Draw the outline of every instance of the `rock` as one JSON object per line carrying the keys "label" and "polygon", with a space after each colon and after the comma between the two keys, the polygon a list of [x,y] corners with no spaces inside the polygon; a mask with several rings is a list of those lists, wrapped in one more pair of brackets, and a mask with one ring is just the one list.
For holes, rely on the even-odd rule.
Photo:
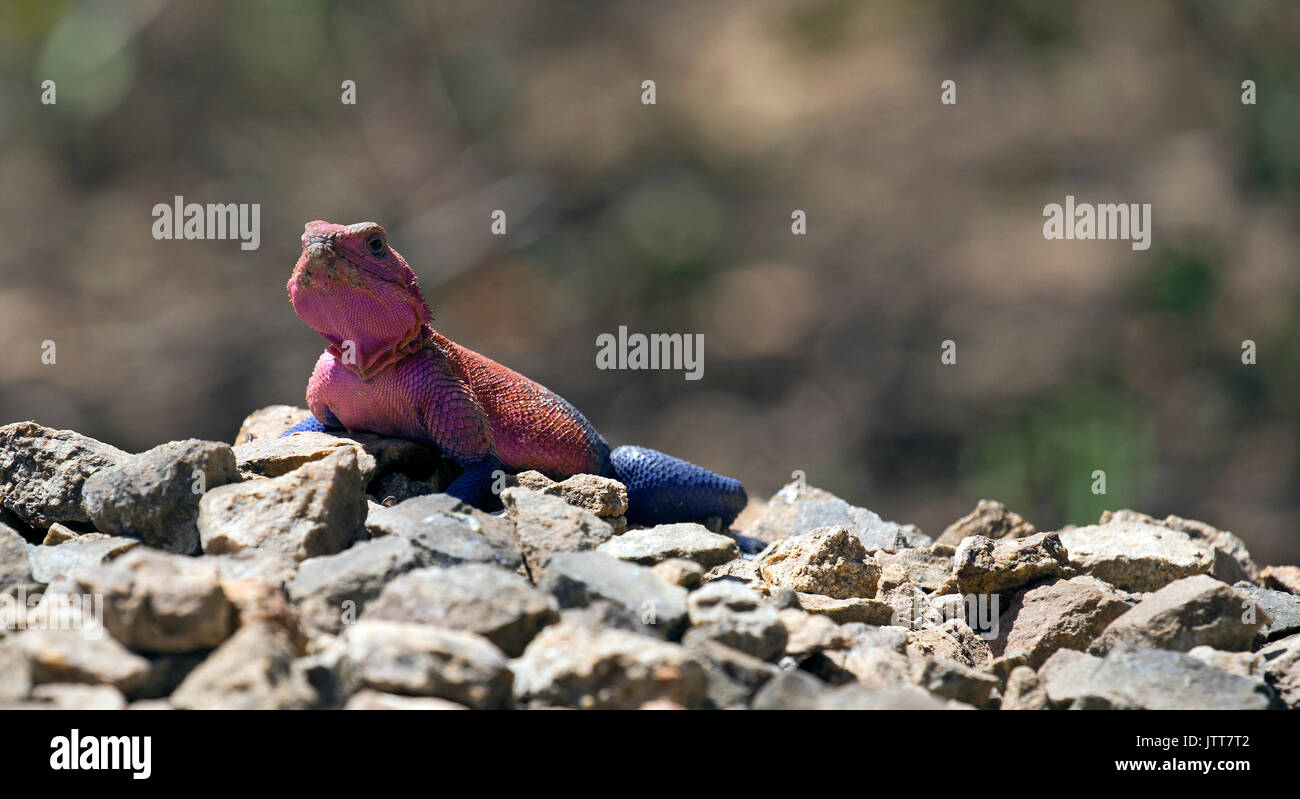
{"label": "rock", "polygon": [[972,536],[964,539],[955,551],[952,572],[953,582],[961,593],[988,594],[1013,590],[1039,579],[1071,576],[1068,553],[1056,533],[1040,533],[1022,538],[995,540],[981,536]]}
{"label": "rock", "polygon": [[83,507],[97,529],[102,533],[139,538],[149,546],[180,554],[196,554],[201,550],[197,522],[201,495],[208,489],[238,481],[235,457],[228,444],[190,439],[167,443],[139,454],[120,459],[116,464],[101,469],[86,479],[82,492]]}
{"label": "rock", "polygon": [[60,710],[122,710],[126,708],[126,699],[118,689],[112,686],[58,683],[36,686],[32,691],[32,698],[38,702],[47,703]]}
{"label": "rock", "polygon": [[1113,520],[1105,524],[1081,527],[1060,533],[1060,540],[1069,554],[1070,563],[1077,569],[1124,590],[1140,592],[1154,591],[1178,579],[1210,572],[1214,567],[1216,556],[1213,547],[1182,532],[1158,525],[1137,521]]}
{"label": "rock", "polygon": [[298,571],[298,562],[291,557],[278,552],[250,548],[226,555],[209,555],[202,557],[204,562],[217,568],[222,581],[241,580],[252,578],[263,579],[281,586],[293,580]]}
{"label": "rock", "polygon": [[44,538],[41,542],[41,546],[53,546],[72,540],[98,540],[110,537],[102,533],[81,533],[56,522],[49,527]]}
{"label": "rock", "polygon": [[1171,515],[1161,520],[1130,510],[1103,512],[1099,524],[1104,525],[1115,522],[1137,522],[1163,526],[1169,529],[1185,533],[1193,540],[1213,548],[1214,563],[1209,571],[1210,575],[1223,582],[1231,584],[1243,580],[1258,584],[1260,576],[1258,567],[1251,558],[1244,543],[1236,536],[1229,532],[1219,530],[1208,524]]}
{"label": "rock", "polygon": [[1214,668],[1181,652],[1136,648],[1121,644],[1113,649],[1087,676],[1071,707],[1077,709],[1217,710],[1262,710],[1277,706],[1273,691],[1260,679],[1243,677]]}
{"label": "rock", "polygon": [[559,620],[558,605],[552,596],[535,588],[524,579],[499,567],[479,564],[469,564],[452,567],[420,569],[398,577],[384,587],[378,598],[367,606],[363,618],[429,624],[456,630],[464,630],[484,636],[509,656],[518,657],[532,638],[544,627]]}
{"label": "rock", "polygon": [[1264,661],[1257,653],[1243,652],[1226,652],[1204,645],[1191,648],[1187,654],[1213,668],[1246,677],[1262,677],[1264,673]]}
{"label": "rock", "polygon": [[536,471],[529,470],[513,476],[507,480],[509,486],[520,486],[536,492],[559,497],[569,504],[586,509],[601,518],[612,519],[625,516],[628,504],[626,488],[623,484],[611,478],[588,474],[578,474],[557,482]]}
{"label": "rock", "polygon": [[766,511],[745,530],[745,535],[771,543],[780,539],[802,535],[824,527],[835,526],[844,527],[860,540],[868,553],[883,549],[892,552],[909,547],[930,545],[932,541],[913,526],[884,521],[872,511],[852,505],[824,490],[793,482],[783,487],[769,502]]}
{"label": "rock", "polygon": [[753,708],[768,710],[940,710],[954,707],[932,697],[923,690],[910,685],[886,690],[879,690],[855,683],[833,688],[811,676],[796,671],[784,673],[768,682],[754,699]]}
{"label": "rock", "polygon": [[1265,679],[1286,707],[1293,710],[1300,709],[1300,633],[1274,642],[1259,650],[1258,654],[1262,663]]}
{"label": "rock", "polygon": [[516,534],[528,572],[535,583],[545,574],[549,562],[556,553],[575,552],[594,549],[614,536],[613,528],[590,511],[570,505],[558,497],[549,496],[521,488],[507,488],[500,495],[508,517],[514,521]]}
{"label": "rock", "polygon": [[844,628],[824,615],[812,614],[801,609],[789,608],[778,611],[778,619],[788,634],[784,653],[799,659],[830,649],[849,649],[852,645],[851,637],[844,633]]}
{"label": "rock", "polygon": [[707,689],[706,700],[709,707],[720,709],[741,709],[747,707],[756,693],[769,681],[781,673],[780,669],[758,658],[708,638],[685,641],[687,648],[702,659],[707,665]]}
{"label": "rock", "polygon": [[616,629],[594,631],[585,626],[563,622],[545,629],[530,643],[522,657],[512,663],[515,672],[514,695],[519,703],[562,705],[586,709],[620,709],[635,708],[653,700],[667,700],[688,708],[701,707],[707,695],[707,666],[696,651],[652,637]]}
{"label": "rock", "polygon": [[288,636],[276,625],[255,624],[241,628],[187,675],[169,699],[173,707],[184,709],[270,710],[310,708],[317,702],[316,694],[301,672],[293,670],[293,661],[299,653]]}
{"label": "rock", "polygon": [[758,581],[757,569],[753,561],[738,558],[710,569],[704,576],[704,583],[719,579],[723,579],[746,582]]}
{"label": "rock", "polygon": [[128,453],[111,446],[68,430],[57,431],[32,422],[20,422],[0,427],[0,508],[13,514],[24,523],[41,532],[56,522],[84,523],[91,521],[82,504],[82,491],[85,480],[92,474],[127,457]]}
{"label": "rock", "polygon": [[0,706],[21,702],[29,698],[34,682],[32,674],[30,658],[15,645],[14,637],[0,638]]}
{"label": "rock", "polygon": [[344,710],[469,710],[465,705],[435,697],[411,697],[365,689],[352,696],[344,706]]}
{"label": "rock", "polygon": [[364,486],[375,475],[377,464],[375,458],[365,451],[364,447],[353,439],[322,432],[301,432],[282,438],[256,440],[234,447],[233,452],[236,458],[239,472],[249,478],[258,477],[275,478],[294,472],[306,464],[324,461],[336,457],[341,450],[351,452]]}
{"label": "rock", "polygon": [[1081,576],[1071,579],[1055,579],[1039,584],[1020,594],[999,621],[998,637],[990,642],[992,651],[997,656],[1024,651],[1028,665],[1036,669],[1060,648],[1083,650],[1115,620],[1129,610],[1130,605],[1093,577]]}
{"label": "rock", "polygon": [[909,655],[913,651],[926,655],[947,658],[976,669],[983,668],[992,658],[990,647],[982,638],[963,621],[959,619],[952,619],[937,626],[923,628],[919,630],[912,630],[907,633]]}
{"label": "rock", "polygon": [[1148,595],[1139,603],[1112,622],[1089,648],[1095,654],[1103,654],[1121,643],[1184,652],[1198,645],[1205,645],[1224,650],[1235,651],[1249,649],[1257,633],[1269,620],[1265,611],[1257,611],[1253,620],[1244,619],[1246,598],[1232,588],[1205,574],[1201,574],[1176,581]]}
{"label": "rock", "polygon": [[993,693],[1001,687],[1000,681],[997,677],[982,672],[946,657],[929,657],[911,649],[908,659],[911,665],[911,679],[917,685],[935,695],[980,708],[990,707],[993,700]]}
{"label": "rock", "polygon": [[370,601],[377,597],[386,585],[399,575],[427,564],[430,559],[407,539],[399,536],[387,536],[373,540],[361,542],[340,553],[304,560],[294,579],[287,586],[289,596],[298,606],[303,620],[314,629],[327,632],[339,632],[345,617],[355,620]]}
{"label": "rock", "polygon": [[401,473],[392,473],[374,481],[371,487],[371,493],[379,500],[378,504],[384,507],[390,507],[410,499],[435,493],[435,487],[429,483],[415,480]]}
{"label": "rock", "polygon": [[1004,504],[994,501],[981,499],[971,513],[950,525],[937,539],[936,543],[956,547],[966,538],[972,536],[980,536],[994,540],[1023,538],[1031,536],[1037,532],[1034,526],[1019,515],[1008,510]]}
{"label": "rock", "polygon": [[338,438],[355,442],[375,461],[375,476],[380,477],[397,472],[418,481],[428,480],[431,485],[447,485],[453,478],[446,468],[453,465],[451,461],[444,461],[436,448],[423,445],[406,439],[386,437],[371,433],[359,432],[339,433],[333,434]]}
{"label": "rock", "polygon": [[702,584],[706,570],[698,562],[679,558],[672,558],[655,564],[651,569],[658,577],[672,584],[691,590]]}
{"label": "rock", "polygon": [[201,498],[197,524],[204,552],[210,554],[233,553],[249,547],[267,549],[301,560],[342,551],[356,540],[361,533],[366,511],[363,477],[354,450],[346,447],[281,476],[213,488]]}
{"label": "rock", "polygon": [[27,553],[31,575],[36,582],[46,584],[51,583],[61,576],[69,576],[79,570],[100,565],[122,555],[136,547],[140,542],[135,539],[119,537],[97,538],[84,536],[55,546],[28,546]]}
{"label": "rock", "polygon": [[1286,592],[1257,587],[1246,581],[1240,581],[1232,587],[1247,600],[1252,602],[1268,616],[1269,620],[1260,633],[1268,642],[1300,632],[1300,597]]}
{"label": "rock", "polygon": [[540,589],[555,596],[562,608],[583,607],[596,600],[605,600],[641,620],[644,632],[674,639],[685,628],[687,616],[687,591],[663,580],[648,568],[612,558],[597,552],[561,552],[550,559],[545,578],[537,585]]}
{"label": "rock", "polygon": [[16,532],[0,522],[0,596],[18,590],[28,590],[34,582],[29,561],[27,542]]}
{"label": "rock", "polygon": [[622,560],[649,566],[671,559],[683,559],[696,562],[705,570],[740,557],[735,541],[728,536],[712,533],[701,525],[693,523],[679,523],[634,530],[615,537],[597,547],[597,551]]}
{"label": "rock", "polygon": [[1088,683],[1092,675],[1102,663],[1102,658],[1072,649],[1059,649],[1039,668],[1037,674],[1039,682],[1051,705],[1058,708],[1067,707],[1088,691]]}
{"label": "rock", "polygon": [[[78,592],[103,597],[103,626],[119,641],[134,650],[176,653],[214,647],[227,638],[234,628],[234,609],[220,585],[217,569],[202,560],[141,548],[101,565],[76,571],[71,576]],[[61,549],[74,545],[69,543],[55,548]]]}
{"label": "rock", "polygon": [[787,639],[787,634],[776,609],[764,603],[758,594],[743,585],[726,581],[715,581],[690,594],[688,600],[688,611],[691,627],[683,641],[688,644],[705,639],[713,640],[763,660],[770,660],[783,653]]}
{"label": "rock", "polygon": [[12,646],[29,660],[28,672],[33,683],[86,683],[96,685],[109,685],[125,693],[131,693],[144,685],[151,671],[151,665],[148,660],[132,653],[111,637],[88,630],[56,629],[27,630],[13,637]]}
{"label": "rock", "polygon": [[902,549],[895,553],[880,551],[873,556],[881,567],[880,589],[895,588],[906,582],[929,592],[937,591],[946,585],[951,574],[955,550],[952,546],[937,544],[931,546]]}
{"label": "rock", "polygon": [[1266,588],[1287,592],[1296,595],[1300,595],[1300,566],[1269,566],[1261,571],[1261,584]]}
{"label": "rock", "polygon": [[273,405],[255,411],[246,417],[242,423],[234,442],[236,446],[257,440],[278,438],[294,426],[311,416],[311,412],[305,408],[283,405]]}
{"label": "rock", "polygon": [[476,708],[496,708],[505,705],[510,695],[512,675],[505,656],[487,639],[470,632],[404,622],[363,619],[347,629],[345,636],[353,671],[362,684],[379,691],[420,696],[435,696]]}
{"label": "rock", "polygon": [[796,710],[817,709],[823,699],[831,690],[830,686],[805,672],[797,671],[788,671],[780,674],[767,682],[754,698],[752,708],[759,710]]}
{"label": "rock", "polygon": [[837,599],[873,597],[876,592],[881,568],[867,553],[859,539],[843,527],[826,527],[778,541],[770,545],[754,560],[759,578],[774,585],[783,586],[804,593],[819,594]]}
{"label": "rock", "polygon": [[797,593],[796,598],[799,608],[809,613],[823,616],[838,624],[857,623],[872,625],[889,625],[893,619],[894,609],[886,603],[878,599],[864,598],[836,599],[818,594]]}
{"label": "rock", "polygon": [[494,563],[510,570],[519,568],[523,560],[511,520],[475,509],[447,494],[434,494],[410,499],[388,508],[383,508],[370,513],[366,523],[370,533],[375,536],[397,536],[407,539],[422,552],[421,557],[430,565],[450,566],[462,563]]}
{"label": "rock", "polygon": [[1050,704],[1036,672],[1028,666],[1017,666],[1008,676],[1000,705],[1000,710],[1046,710],[1050,708]]}

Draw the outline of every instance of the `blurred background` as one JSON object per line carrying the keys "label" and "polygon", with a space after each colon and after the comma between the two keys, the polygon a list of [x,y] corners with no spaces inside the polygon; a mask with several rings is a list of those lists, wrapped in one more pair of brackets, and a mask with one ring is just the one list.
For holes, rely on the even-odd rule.
{"label": "blurred background", "polygon": [[[294,316],[284,290],[306,220],[379,221],[419,274],[441,332],[542,382],[579,406],[612,443],[648,444],[743,479],[754,495],[767,496],[802,469],[811,483],[935,535],[982,497],[1000,499],[1044,529],[1094,521],[1105,507],[1198,518],[1240,534],[1260,563],[1300,563],[1300,56],[1300,17],[1293,2],[1099,2],[1056,8],[1037,2],[849,2],[845,0],[377,2],[75,2],[8,0],[0,6],[0,298],[0,423],[33,418],[135,451],[187,436],[231,441],[244,415],[270,403],[304,404],[304,385],[323,342]],[[1084,202],[1152,202],[1154,244],[1142,253],[1121,242],[1044,241],[1042,207],[1069,194]],[[597,371],[595,336],[618,329],[704,334],[705,379],[687,383],[679,372]],[[178,195],[193,203],[261,203],[261,249],[243,252],[236,241],[154,241],[151,208]],[[490,213],[507,211],[509,236],[490,235]],[[939,104],[941,80],[957,81],[957,105]],[[1258,105],[1240,103],[1242,80],[1257,81]],[[1107,471],[1107,496],[1090,493],[1093,469]],[[791,235],[792,210],[807,212],[807,236]],[[40,83],[56,80],[57,105],[40,104]],[[1257,342],[1258,365],[1241,364],[1242,340]],[[956,341],[958,364],[940,365],[943,340]],[[641,82],[657,81],[657,105],[641,104]],[[356,81],[357,104],[340,103],[342,80]],[[41,363],[43,340],[57,342],[57,364]]]}

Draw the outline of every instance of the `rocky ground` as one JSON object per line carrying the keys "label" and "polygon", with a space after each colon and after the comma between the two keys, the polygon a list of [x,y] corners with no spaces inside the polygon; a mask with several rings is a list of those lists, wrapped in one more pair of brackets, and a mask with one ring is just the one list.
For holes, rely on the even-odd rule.
{"label": "rocky ground", "polygon": [[249,416],[234,443],[177,440],[138,454],[29,422],[0,427],[0,706],[72,708],[345,708],[349,709],[580,708],[1300,708],[1300,567],[1257,567],[1239,538],[1198,521],[1116,510],[1094,525],[1044,532],[996,502],[983,502],[935,539],[812,487],[791,483],[766,503],[752,503],[730,531],[693,523],[628,529],[624,487],[611,479],[582,475],[557,483],[532,472],[508,480],[497,513],[479,511],[438,492],[455,473],[432,449],[376,436],[308,433],[277,437],[307,412],[279,405]]}

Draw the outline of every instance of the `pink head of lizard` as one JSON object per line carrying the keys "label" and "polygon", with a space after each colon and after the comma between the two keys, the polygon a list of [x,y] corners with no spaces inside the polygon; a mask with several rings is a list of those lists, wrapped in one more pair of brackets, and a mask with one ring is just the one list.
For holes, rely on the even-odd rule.
{"label": "pink head of lizard", "polygon": [[287,283],[290,300],[298,316],[328,342],[330,351],[342,366],[366,381],[419,348],[432,315],[419,289],[416,275],[399,253],[388,246],[386,232],[377,223],[365,222],[344,226],[321,221],[308,222],[302,237],[302,253]]}

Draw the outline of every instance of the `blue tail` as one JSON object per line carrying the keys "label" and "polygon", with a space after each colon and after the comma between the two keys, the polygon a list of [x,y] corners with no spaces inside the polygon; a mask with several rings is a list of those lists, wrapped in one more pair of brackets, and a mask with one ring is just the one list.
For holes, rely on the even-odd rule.
{"label": "blue tail", "polygon": [[720,475],[691,463],[645,447],[620,446],[611,453],[610,464],[615,477],[626,486],[629,500],[627,515],[628,521],[635,524],[660,524],[694,520],[710,517],[720,517],[729,526],[747,503],[746,491],[738,480]]}

